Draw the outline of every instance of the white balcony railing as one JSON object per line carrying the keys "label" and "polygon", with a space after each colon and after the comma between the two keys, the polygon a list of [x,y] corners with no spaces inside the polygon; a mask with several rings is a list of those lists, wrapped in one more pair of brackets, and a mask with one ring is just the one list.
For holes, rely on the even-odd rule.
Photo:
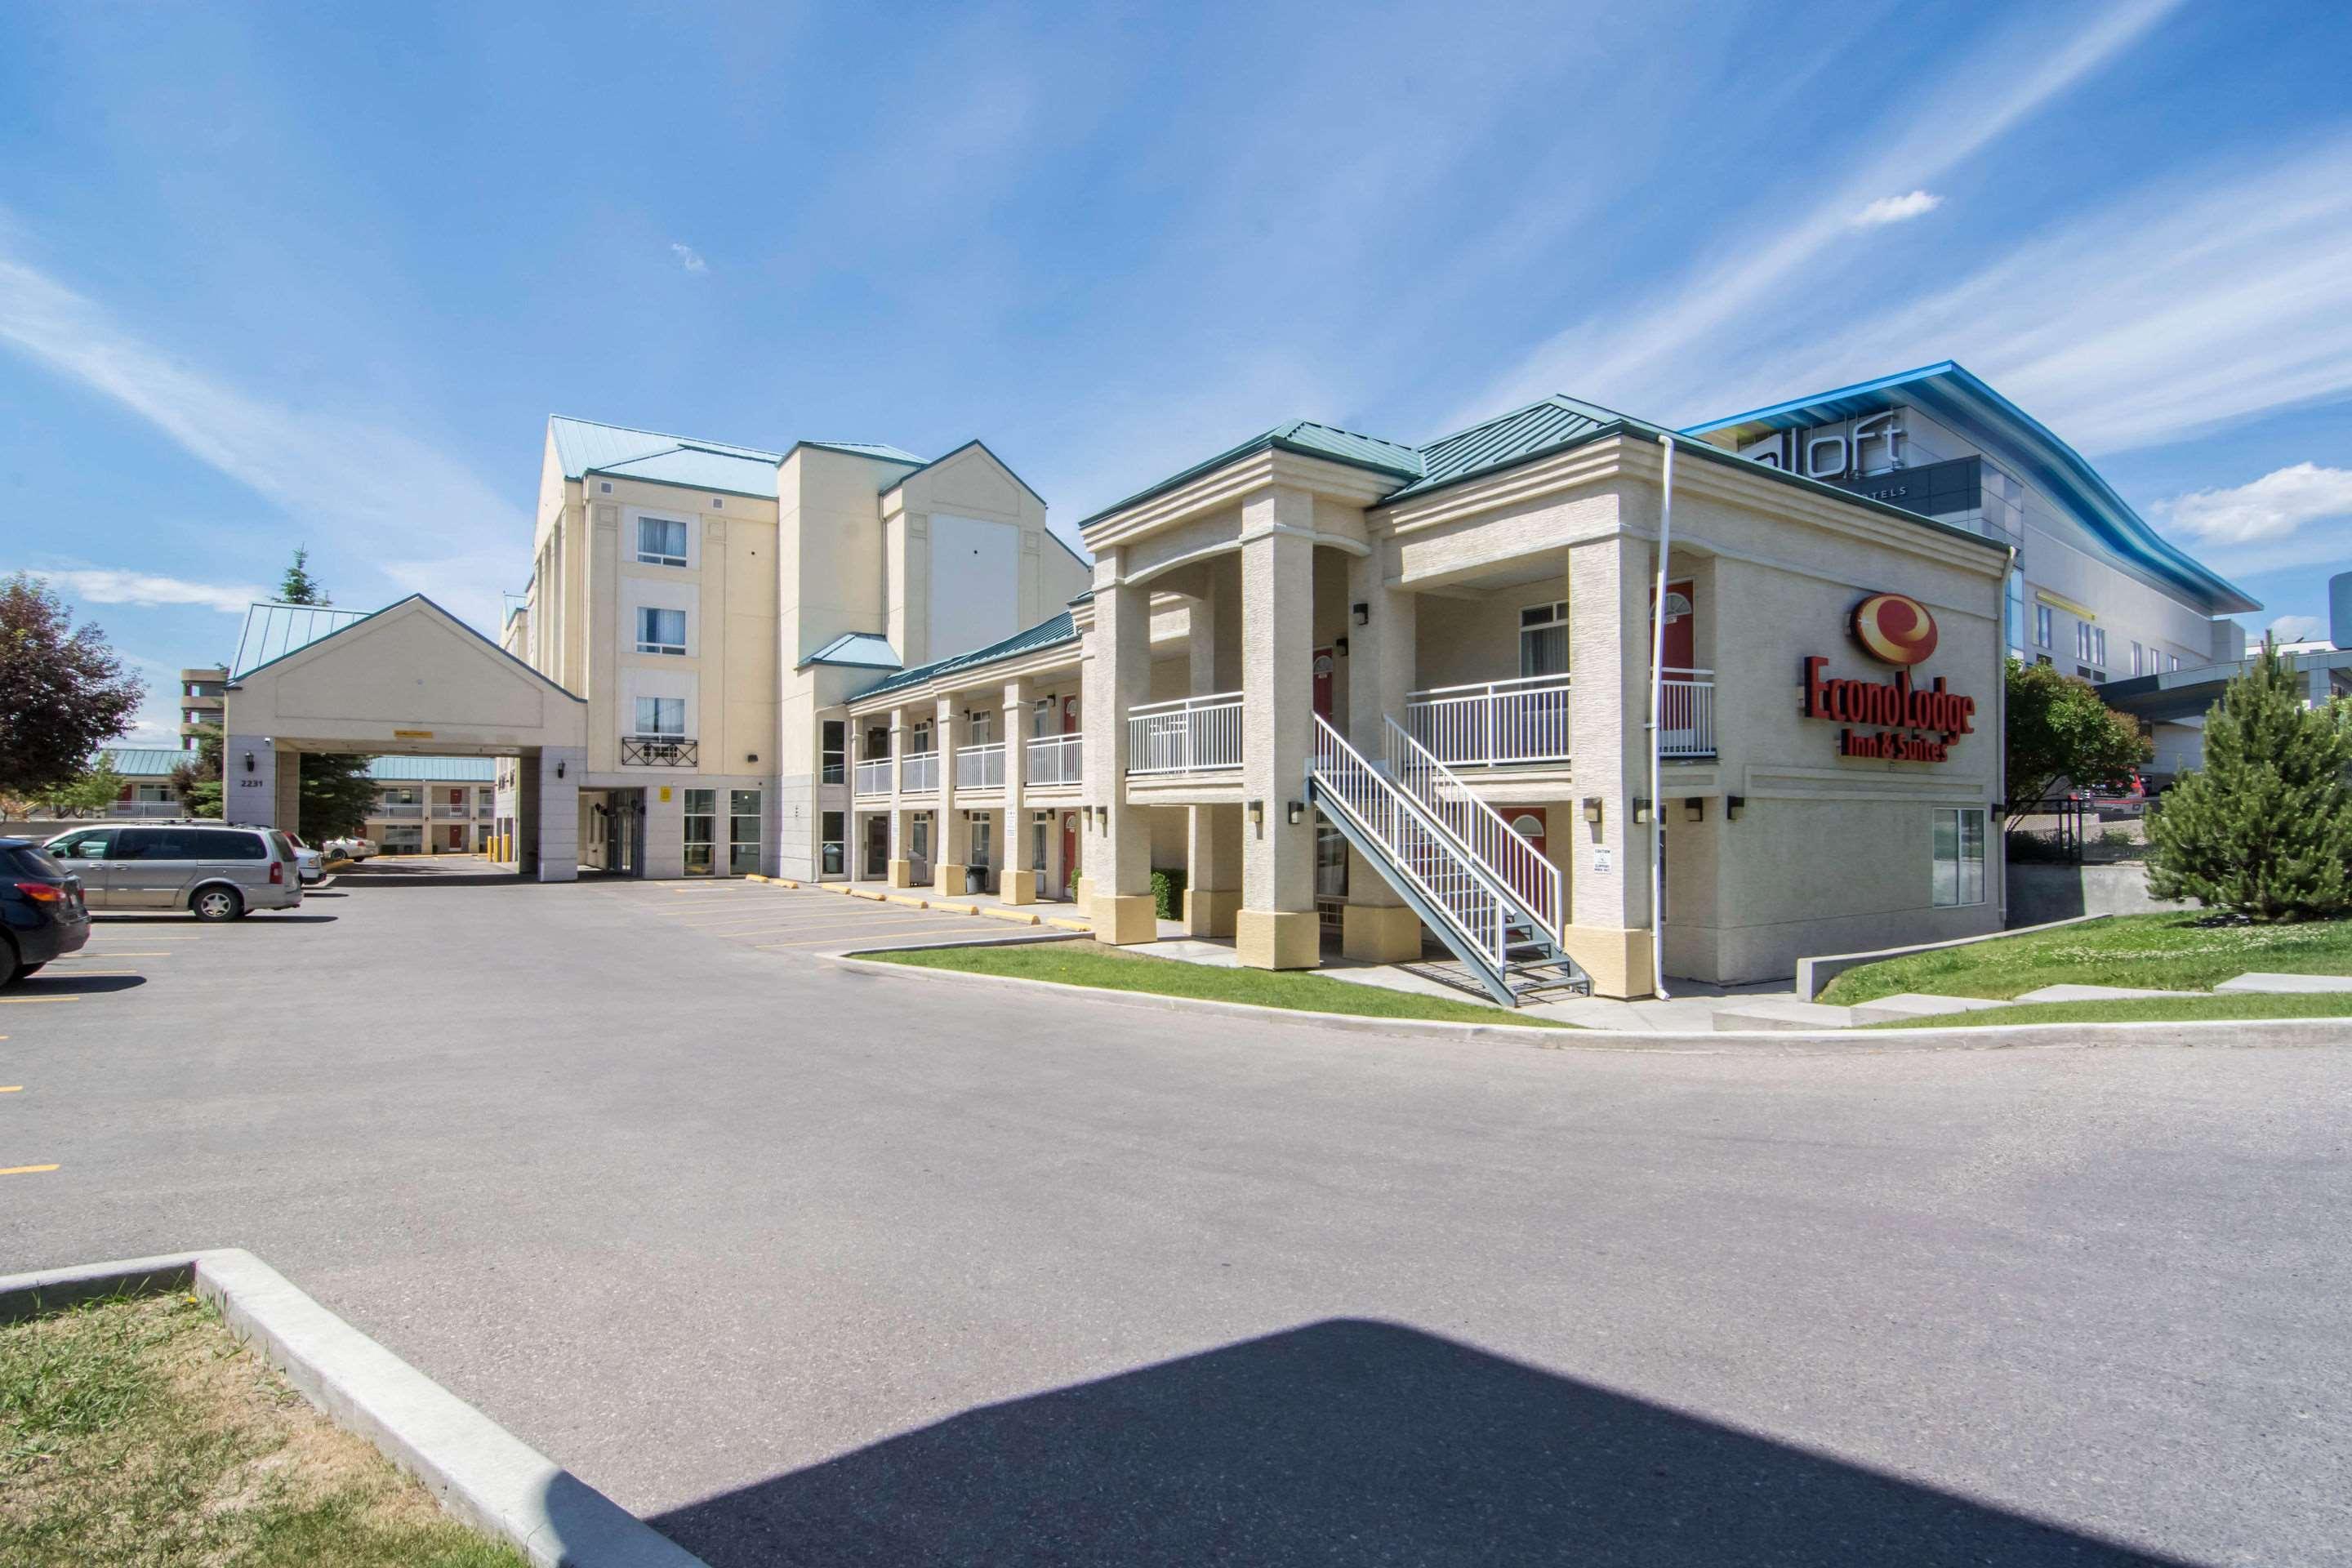
{"label": "white balcony railing", "polygon": [[390,820],[405,819],[420,819],[424,816],[425,808],[423,805],[415,803],[405,804],[380,802],[370,814],[379,818]]}
{"label": "white balcony railing", "polygon": [[1128,772],[1132,774],[1197,772],[1238,767],[1243,760],[1242,694],[1237,691],[1137,706],[1129,710]]}
{"label": "white balcony railing", "polygon": [[1716,755],[1714,686],[1711,670],[1669,668],[1664,672],[1660,697],[1660,749],[1662,755],[1682,757]]}
{"label": "white balcony railing", "polygon": [[1002,742],[959,747],[955,754],[955,783],[958,789],[1002,789],[1005,783],[1005,747]]}
{"label": "white balcony railing", "polygon": [[908,753],[901,761],[901,790],[907,794],[936,792],[939,786],[940,773],[939,755],[936,751]]}
{"label": "white balcony railing", "polygon": [[1082,780],[1083,746],[1081,733],[1069,733],[1032,739],[1027,742],[1024,785],[1035,787],[1079,784]]}
{"label": "white balcony railing", "polygon": [[435,818],[448,820],[461,819],[469,815],[467,808],[462,805],[440,804],[432,808]]}
{"label": "white balcony railing", "polygon": [[1549,675],[1432,689],[1409,696],[1405,726],[1413,740],[1442,763],[1455,766],[1559,763],[1570,757],[1570,680],[1567,675]]}
{"label": "white balcony railing", "polygon": [[856,764],[854,791],[859,796],[886,795],[891,793],[891,761],[887,757],[859,762]]}

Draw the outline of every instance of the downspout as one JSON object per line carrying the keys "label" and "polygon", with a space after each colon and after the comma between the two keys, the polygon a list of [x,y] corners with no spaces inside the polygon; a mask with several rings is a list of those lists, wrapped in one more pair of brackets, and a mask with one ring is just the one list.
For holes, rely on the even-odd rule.
{"label": "downspout", "polygon": [[2000,799],[1988,816],[1985,850],[1989,864],[1996,863],[1995,849],[1999,848],[2000,882],[1999,916],[2002,929],[2006,931],[2009,897],[2006,848],[2009,794],[2006,714],[2008,661],[2013,656],[2007,616],[2010,581],[2018,569],[2022,550],[2013,542],[2009,547],[2006,564],[2001,577],[1996,622],[2001,630],[1997,639],[2000,650],[1994,690],[1994,737],[1996,748],[1996,784]]}
{"label": "downspout", "polygon": [[1670,553],[1675,443],[1673,436],[1662,434],[1662,495],[1655,584],[1652,612],[1652,649],[1649,710],[1649,783],[1652,964],[1654,994],[1660,1000],[1668,999],[1664,975],[1663,942],[1664,869],[1662,858],[1663,803],[1659,795],[1662,780],[1662,741],[1663,656],[1667,611],[1668,561]]}

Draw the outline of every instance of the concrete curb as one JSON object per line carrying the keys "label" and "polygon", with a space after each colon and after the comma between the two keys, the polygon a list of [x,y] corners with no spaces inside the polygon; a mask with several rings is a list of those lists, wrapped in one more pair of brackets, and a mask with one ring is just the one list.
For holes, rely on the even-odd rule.
{"label": "concrete curb", "polygon": [[1862,952],[1823,955],[1800,959],[1792,986],[1796,1000],[1811,1004],[1830,983],[1845,972],[1873,963],[1925,952],[1952,949],[2011,937],[2026,935],[2111,917],[2099,914],[2084,914],[2034,925],[2003,930],[1976,935]]}
{"label": "concrete curb", "polygon": [[[880,962],[866,954],[913,950],[899,943],[813,954],[821,962],[860,973],[1048,991],[1141,1008],[1250,1018],[1262,1023],[1303,1022],[1343,1031],[1451,1039],[1498,1039],[1555,1050],[1643,1051],[1663,1053],[1867,1056],[1907,1052],[2136,1047],[2352,1047],[2352,1018],[2333,1018],[2011,1025],[1896,1030],[1658,1032],[1625,1033],[1571,1026],[1552,1028],[1343,1015],[1070,984],[1018,976],[987,974]],[[1016,938],[950,943],[956,948],[1021,945],[1042,939]]]}
{"label": "concrete curb", "polygon": [[153,1293],[191,1289],[217,1306],[232,1332],[258,1352],[336,1424],[363,1437],[425,1484],[448,1511],[486,1533],[503,1538],[543,1568],[708,1568],[703,1563],[325,1309],[247,1251],[226,1247],[0,1277],[0,1321],[9,1321],[118,1293]]}

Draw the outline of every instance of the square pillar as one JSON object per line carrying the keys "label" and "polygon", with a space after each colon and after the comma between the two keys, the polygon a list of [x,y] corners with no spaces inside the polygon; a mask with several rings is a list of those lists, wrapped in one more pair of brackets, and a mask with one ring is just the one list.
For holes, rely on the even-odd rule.
{"label": "square pillar", "polygon": [[1004,903],[1016,905],[1035,902],[1039,890],[1041,868],[1031,865],[1029,824],[1024,797],[1028,712],[1032,691],[1025,679],[1007,682],[1003,691],[1002,729],[1004,746],[1005,807],[998,894]]}
{"label": "square pillar", "polygon": [[[1633,822],[1634,799],[1647,795],[1648,610],[1652,547],[1648,542],[1621,533],[1571,547],[1569,553],[1572,785],[1580,804],[1564,823],[1549,825],[1550,837],[1568,834],[1574,872],[1570,880],[1570,913],[1562,938],[1572,956],[1591,974],[1596,996],[1629,997],[1651,994],[1649,826]],[[1597,825],[1585,821],[1581,801],[1598,798],[1602,820]]]}
{"label": "square pillar", "polygon": [[300,800],[300,763],[302,753],[291,746],[279,745],[277,749],[275,773],[275,826],[289,834],[299,835],[301,830]]}
{"label": "square pillar", "polygon": [[896,889],[908,888],[912,883],[912,865],[907,846],[905,812],[903,803],[904,764],[908,733],[904,707],[892,708],[889,714],[888,753],[890,760],[890,803],[887,814],[889,858],[886,866],[887,886]]}
{"label": "square pillar", "polygon": [[1242,900],[1241,877],[1242,807],[1232,805],[1194,805],[1188,809],[1187,837],[1187,884],[1183,895],[1182,916],[1187,934],[1198,937],[1234,937]]}
{"label": "square pillar", "polygon": [[935,728],[939,779],[938,791],[939,806],[934,886],[941,895],[964,896],[969,856],[969,826],[958,806],[956,795],[956,748],[962,738],[952,700],[942,697],[936,703]]}
{"label": "square pillar", "polygon": [[1273,486],[1244,502],[1242,541],[1244,784],[1245,800],[1244,827],[1243,903],[1235,921],[1236,952],[1243,965],[1273,969],[1307,968],[1319,963],[1319,931],[1314,904],[1314,824],[1305,812],[1296,825],[1288,821],[1290,803],[1303,801],[1313,721],[1312,624],[1307,608],[1313,604],[1312,495],[1304,490]]}
{"label": "square pillar", "polygon": [[[1402,721],[1416,673],[1417,600],[1413,595],[1388,587],[1385,548],[1376,548],[1373,553],[1349,560],[1346,724],[1350,742],[1368,758],[1385,755],[1387,721]],[[1351,960],[1381,963],[1411,962],[1421,956],[1423,925],[1376,865],[1350,847],[1347,898],[1341,917],[1341,951]],[[1353,606],[1365,606],[1364,622],[1357,624]]]}
{"label": "square pillar", "polygon": [[536,817],[535,851],[526,873],[545,883],[577,880],[579,863],[579,786],[586,761],[584,747],[543,748],[538,757],[523,759],[521,795],[524,816]]}
{"label": "square pillar", "polygon": [[1097,940],[1119,945],[1156,941],[1159,927],[1150,889],[1150,834],[1146,813],[1127,801],[1128,710],[1148,700],[1150,675],[1150,615],[1147,590],[1117,581],[1123,552],[1098,562],[1094,632],[1087,658],[1084,765],[1089,796],[1102,805],[1091,811],[1087,847],[1082,850],[1089,915]]}
{"label": "square pillar", "polygon": [[280,816],[279,756],[274,743],[266,736],[230,734],[224,736],[222,757],[224,818],[226,823],[266,827],[287,827],[292,825]]}
{"label": "square pillar", "polygon": [[642,809],[638,817],[642,837],[637,849],[638,876],[647,879],[681,878],[685,875],[683,828],[685,784],[681,781],[648,782],[642,791]]}

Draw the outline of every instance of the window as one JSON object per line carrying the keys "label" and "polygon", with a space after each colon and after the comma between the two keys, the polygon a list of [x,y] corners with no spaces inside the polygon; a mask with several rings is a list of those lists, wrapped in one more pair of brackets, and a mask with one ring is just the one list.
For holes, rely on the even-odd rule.
{"label": "window", "polygon": [[929,859],[930,819],[928,812],[914,816],[909,825],[908,834],[909,859],[928,865]]}
{"label": "window", "polygon": [[710,876],[713,869],[713,840],[715,826],[717,790],[709,788],[688,788],[684,791],[683,840],[684,844],[684,872],[689,876]]}
{"label": "window", "polygon": [[2036,647],[2047,648],[2053,646],[2053,615],[2050,605],[2037,605],[2034,611],[2035,627],[2034,642]]}
{"label": "window", "polygon": [[1524,677],[1554,676],[1570,673],[1570,658],[1567,602],[1557,602],[1521,609],[1519,618],[1520,676]]}
{"label": "window", "polygon": [[102,860],[110,858],[113,838],[112,830],[97,830],[54,842],[47,847],[56,855],[73,860]]}
{"label": "window", "polygon": [[933,740],[933,722],[928,719],[917,722],[911,727],[909,743],[909,755],[920,755],[931,752],[936,749]]}
{"label": "window", "polygon": [[2092,653],[2091,658],[2093,663],[2104,668],[2107,661],[2105,628],[2095,626],[2091,628]]}
{"label": "window", "polygon": [[821,814],[820,876],[840,876],[844,874],[845,863],[845,812],[829,811]]}
{"label": "window", "polygon": [[2130,646],[2131,649],[2131,673],[2136,677],[2143,674],[2144,649],[2142,645],[2137,641],[2133,641]]}
{"label": "window", "polygon": [[1936,907],[1961,907],[1985,902],[1985,812],[1980,808],[1937,808],[1932,812],[1933,860],[1932,901]]}
{"label": "window", "polygon": [[2182,667],[2178,654],[2169,656],[2169,670],[2177,671]]}
{"label": "window", "polygon": [[686,521],[652,517],[639,517],[637,523],[637,558],[640,563],[680,567],[687,566],[688,534]]}
{"label": "window", "polygon": [[684,656],[687,652],[686,631],[686,612],[682,610],[647,607],[638,609],[637,652]]}
{"label": "window", "polygon": [[740,876],[756,873],[760,870],[761,838],[761,792],[757,789],[730,791],[730,875]]}
{"label": "window", "polygon": [[2076,659],[2087,662],[2092,658],[2092,626],[2086,622],[2078,621],[2075,625]]}
{"label": "window", "polygon": [[842,721],[825,721],[822,727],[821,783],[840,784],[845,782],[845,722]]}
{"label": "window", "polygon": [[985,873],[992,866],[993,861],[993,816],[987,814],[967,814],[971,836],[970,866]]}
{"label": "window", "polygon": [[[270,858],[270,847],[259,834],[222,829],[196,830],[193,837],[197,840],[195,849],[199,858],[209,860],[265,860]],[[281,857],[289,860],[294,858],[289,849]]]}
{"label": "window", "polygon": [[992,710],[971,710],[967,714],[967,728],[971,745],[982,745],[992,743],[996,714]]}
{"label": "window", "polygon": [[685,731],[685,700],[680,698],[639,697],[635,700],[636,735],[683,737]]}
{"label": "window", "polygon": [[1037,699],[1033,704],[1031,734],[1033,738],[1044,738],[1054,733],[1058,704],[1052,696]]}

